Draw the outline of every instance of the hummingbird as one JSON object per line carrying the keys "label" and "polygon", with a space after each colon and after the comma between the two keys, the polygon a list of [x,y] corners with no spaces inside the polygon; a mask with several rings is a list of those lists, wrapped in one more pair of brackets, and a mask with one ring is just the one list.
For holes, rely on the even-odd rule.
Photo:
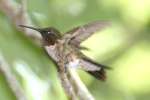
{"label": "hummingbird", "polygon": [[101,21],[95,21],[84,25],[76,27],[67,32],[62,35],[57,29],[53,27],[41,28],[35,28],[30,26],[22,25],[18,25],[25,28],[27,28],[38,31],[41,34],[43,42],[43,45],[48,47],[51,46],[57,46],[61,44],[58,42],[62,41],[63,45],[62,45],[65,50],[64,49],[65,55],[65,63],[64,63],[66,67],[76,68],[80,68],[84,70],[97,79],[102,81],[106,80],[106,69],[110,69],[111,68],[102,64],[100,64],[94,61],[93,60],[82,53],[81,50],[87,50],[89,49],[80,45],[80,44],[96,32],[101,30],[105,28],[105,27],[109,25],[109,22]]}

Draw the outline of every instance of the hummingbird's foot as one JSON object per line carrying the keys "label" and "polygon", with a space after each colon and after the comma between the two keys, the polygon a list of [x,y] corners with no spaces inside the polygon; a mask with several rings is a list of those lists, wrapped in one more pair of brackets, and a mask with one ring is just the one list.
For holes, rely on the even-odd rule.
{"label": "hummingbird's foot", "polygon": [[64,72],[67,73],[68,70],[66,65],[64,68]]}
{"label": "hummingbird's foot", "polygon": [[68,69],[67,62],[65,60],[64,67],[64,72],[67,73]]}
{"label": "hummingbird's foot", "polygon": [[63,68],[61,64],[61,67],[58,68],[58,72],[60,72],[67,73],[68,69],[65,63],[64,63]]}

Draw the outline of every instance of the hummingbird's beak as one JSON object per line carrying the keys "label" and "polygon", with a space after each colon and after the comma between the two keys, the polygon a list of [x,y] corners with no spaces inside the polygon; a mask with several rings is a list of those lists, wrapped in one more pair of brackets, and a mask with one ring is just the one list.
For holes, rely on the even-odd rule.
{"label": "hummingbird's beak", "polygon": [[41,29],[28,26],[24,25],[18,25],[21,27],[27,28],[38,31],[39,32],[41,32]]}

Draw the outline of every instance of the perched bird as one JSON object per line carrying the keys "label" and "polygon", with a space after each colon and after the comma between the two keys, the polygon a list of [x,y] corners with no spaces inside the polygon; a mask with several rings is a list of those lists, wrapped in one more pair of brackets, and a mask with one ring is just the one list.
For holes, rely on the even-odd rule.
{"label": "perched bird", "polygon": [[[41,35],[43,39],[44,46],[52,46],[54,45],[59,46],[59,45],[63,46],[64,53],[65,59],[64,63],[66,67],[80,68],[84,70],[96,78],[100,80],[105,80],[106,78],[106,74],[105,69],[109,69],[110,68],[106,66],[93,61],[93,60],[86,56],[81,52],[81,50],[86,49],[88,49],[87,48],[80,46],[80,43],[87,39],[89,37],[94,33],[101,30],[110,24],[108,22],[100,21],[94,21],[96,22],[92,22],[85,25],[74,28],[71,30],[67,32],[63,35],[56,29],[52,27],[44,28],[36,28],[28,26],[22,25],[19,26],[35,30],[39,32],[40,32]],[[61,40],[61,44],[60,42]]]}

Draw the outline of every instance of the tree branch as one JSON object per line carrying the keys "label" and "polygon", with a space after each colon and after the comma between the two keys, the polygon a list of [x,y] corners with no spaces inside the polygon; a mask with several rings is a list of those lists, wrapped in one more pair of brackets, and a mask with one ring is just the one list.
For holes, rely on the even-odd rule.
{"label": "tree branch", "polygon": [[76,90],[75,90],[77,95],[80,99],[81,100],[96,100],[94,98],[87,89],[83,82],[82,82],[80,78],[74,69],[69,69],[69,71],[68,75],[69,79],[73,86]]}
{"label": "tree branch", "polygon": [[24,96],[24,92],[21,87],[19,83],[16,78],[16,77],[11,71],[7,63],[4,59],[2,55],[0,53],[0,71],[2,72],[5,77],[7,82],[15,95],[17,99],[18,100],[27,100],[25,94]]}

